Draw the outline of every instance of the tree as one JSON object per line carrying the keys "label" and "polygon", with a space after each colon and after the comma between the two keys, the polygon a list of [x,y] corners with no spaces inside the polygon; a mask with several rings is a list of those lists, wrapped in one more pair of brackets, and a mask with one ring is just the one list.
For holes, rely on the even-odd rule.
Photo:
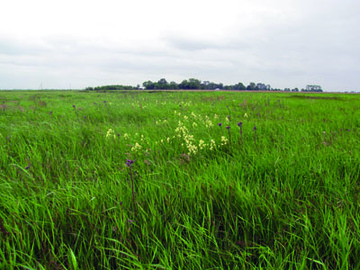
{"label": "tree", "polygon": [[150,90],[155,89],[155,84],[151,81],[150,80],[145,82],[144,81],[143,85],[145,89]]}
{"label": "tree", "polygon": [[165,78],[160,79],[157,83],[156,85],[155,83],[155,89],[168,89],[168,84]]}
{"label": "tree", "polygon": [[245,88],[248,90],[258,90],[255,83],[254,82],[250,82],[250,84]]}

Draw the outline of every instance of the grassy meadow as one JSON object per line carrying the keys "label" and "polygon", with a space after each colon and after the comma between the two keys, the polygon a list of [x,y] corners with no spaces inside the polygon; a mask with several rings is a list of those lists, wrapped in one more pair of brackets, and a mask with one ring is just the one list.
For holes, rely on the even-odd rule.
{"label": "grassy meadow", "polygon": [[299,269],[360,269],[360,95],[324,94],[237,92],[143,92],[27,91],[0,91],[0,269]]}

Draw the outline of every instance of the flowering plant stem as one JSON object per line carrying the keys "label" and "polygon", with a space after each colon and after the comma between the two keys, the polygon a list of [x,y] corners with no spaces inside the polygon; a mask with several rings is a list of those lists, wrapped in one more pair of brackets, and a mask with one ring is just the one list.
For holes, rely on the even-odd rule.
{"label": "flowering plant stem", "polygon": [[133,209],[135,217],[137,217],[137,213],[135,203],[135,198],[134,181],[134,177],[132,168],[132,164],[133,164],[135,160],[127,160],[129,161],[125,164],[129,167],[129,172],[131,183],[128,178],[128,180],[130,187],[131,185],[132,195]]}

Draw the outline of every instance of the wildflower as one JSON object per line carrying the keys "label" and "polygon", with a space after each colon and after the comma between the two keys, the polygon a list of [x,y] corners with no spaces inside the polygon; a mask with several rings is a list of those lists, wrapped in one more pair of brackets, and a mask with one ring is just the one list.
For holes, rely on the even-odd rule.
{"label": "wildflower", "polygon": [[222,125],[222,123],[218,123],[218,126],[221,127]]}
{"label": "wildflower", "polygon": [[132,165],[135,161],[136,160],[132,160],[128,159],[127,160],[126,164],[130,169]]}
{"label": "wildflower", "polygon": [[199,146],[200,150],[203,150],[206,146],[205,142],[202,140],[199,141]]}
{"label": "wildflower", "polygon": [[76,109],[76,106],[74,105],[71,106],[75,109]]}
{"label": "wildflower", "polygon": [[194,121],[192,125],[193,127],[197,127],[197,125]]}
{"label": "wildflower", "polygon": [[115,133],[114,135],[114,130],[112,130],[111,128],[107,131],[106,138],[107,139],[109,139],[111,137],[116,138]]}
{"label": "wildflower", "polygon": [[186,116],[184,116],[184,120],[187,120],[189,118]]}
{"label": "wildflower", "polygon": [[257,130],[256,125],[255,125],[253,129],[255,132]]}
{"label": "wildflower", "polygon": [[130,136],[126,133],[124,133],[123,137],[125,138],[123,139],[128,139],[129,137]]}
{"label": "wildflower", "polygon": [[207,128],[211,128],[213,125],[212,121],[210,119],[206,119],[206,123],[205,124]]}
{"label": "wildflower", "polygon": [[238,125],[240,128],[240,133],[241,141],[243,139],[242,136],[242,122],[239,122]]}
{"label": "wildflower", "polygon": [[216,145],[215,141],[212,139],[210,141],[210,150],[213,150]]}
{"label": "wildflower", "polygon": [[228,141],[228,140],[225,136],[221,136],[221,145],[226,145]]}
{"label": "wildflower", "polygon": [[140,144],[136,143],[135,142],[135,146],[131,148],[131,151],[137,151],[142,149],[142,146]]}
{"label": "wildflower", "polygon": [[230,128],[230,126],[227,126],[226,129],[229,130]]}
{"label": "wildflower", "polygon": [[247,112],[246,114],[245,112],[244,117],[247,118],[248,116]]}
{"label": "wildflower", "polygon": [[29,170],[31,166],[30,162],[28,165],[28,166],[25,167],[25,170]]}
{"label": "wildflower", "polygon": [[197,146],[190,144],[188,145],[187,146],[187,147],[189,151],[188,155],[189,153],[189,155],[192,154],[196,154],[198,150]]}

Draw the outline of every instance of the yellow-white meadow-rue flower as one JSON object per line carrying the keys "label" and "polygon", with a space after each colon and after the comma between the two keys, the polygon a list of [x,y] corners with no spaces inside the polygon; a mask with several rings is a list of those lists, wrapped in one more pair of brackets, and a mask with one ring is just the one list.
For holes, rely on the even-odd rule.
{"label": "yellow-white meadow-rue flower", "polygon": [[192,126],[195,128],[196,126],[197,128],[197,123],[193,122]]}
{"label": "yellow-white meadow-rue flower", "polygon": [[168,144],[170,142],[170,138],[168,136],[167,140]]}
{"label": "yellow-white meadow-rue flower", "polygon": [[106,139],[112,138],[110,137],[116,138],[115,133],[114,135],[114,130],[110,128],[107,132],[106,135]]}
{"label": "yellow-white meadow-rue flower", "polygon": [[123,139],[128,139],[129,137],[130,136],[126,133],[124,133],[123,137],[125,138]]}
{"label": "yellow-white meadow-rue flower", "polygon": [[210,119],[206,119],[206,120],[205,124],[207,128],[210,128],[214,126],[211,120]]}
{"label": "yellow-white meadow-rue flower", "polygon": [[215,148],[216,144],[214,140],[212,138],[210,141],[210,150],[213,150]]}
{"label": "yellow-white meadow-rue flower", "polygon": [[248,118],[248,114],[246,112],[244,115],[245,118]]}
{"label": "yellow-white meadow-rue flower", "polygon": [[188,153],[189,155],[194,154],[195,154],[199,151],[198,150],[197,146],[190,144],[188,144],[187,147],[189,152]]}
{"label": "yellow-white meadow-rue flower", "polygon": [[185,114],[184,119],[184,120],[188,120],[188,118]]}
{"label": "yellow-white meadow-rue flower", "polygon": [[142,146],[140,144],[136,143],[135,142],[135,146],[131,148],[131,151],[137,151],[142,149]]}
{"label": "yellow-white meadow-rue flower", "polygon": [[228,140],[225,136],[221,136],[221,145],[226,145],[228,141]]}
{"label": "yellow-white meadow-rue flower", "polygon": [[205,142],[203,141],[205,140],[199,140],[199,146],[200,150],[203,150],[206,146]]}

